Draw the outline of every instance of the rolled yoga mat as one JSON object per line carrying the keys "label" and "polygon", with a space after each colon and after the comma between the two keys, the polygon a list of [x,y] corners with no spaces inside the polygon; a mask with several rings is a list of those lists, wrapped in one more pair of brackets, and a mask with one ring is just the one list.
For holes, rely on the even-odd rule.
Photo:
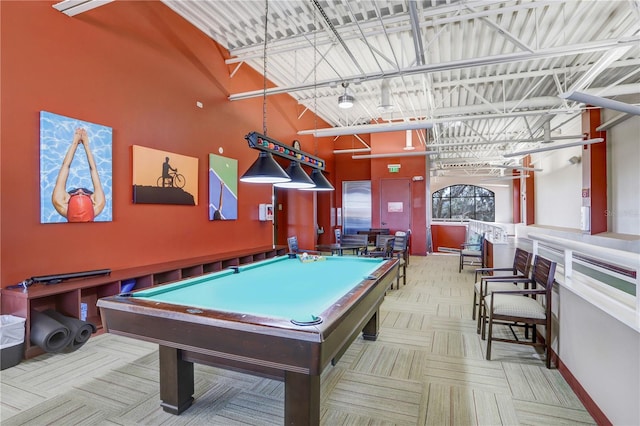
{"label": "rolled yoga mat", "polygon": [[91,323],[74,318],[66,316],[54,310],[46,310],[44,313],[69,329],[70,333],[70,338],[67,347],[65,348],[67,352],[75,351],[85,344],[89,339],[92,333],[96,332],[96,327]]}
{"label": "rolled yoga mat", "polygon": [[69,343],[72,336],[69,328],[42,312],[35,310],[31,310],[31,319],[30,338],[31,342],[47,352],[57,353],[63,351]]}

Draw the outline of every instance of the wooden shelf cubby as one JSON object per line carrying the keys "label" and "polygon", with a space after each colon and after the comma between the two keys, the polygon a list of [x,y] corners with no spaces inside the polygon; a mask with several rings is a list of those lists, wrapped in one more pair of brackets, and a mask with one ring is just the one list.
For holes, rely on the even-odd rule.
{"label": "wooden shelf cubby", "polygon": [[87,321],[93,323],[102,333],[102,324],[99,311],[96,305],[100,298],[116,295],[121,292],[123,283],[134,281],[135,285],[132,291],[177,281],[183,279],[220,271],[232,266],[238,266],[286,254],[287,246],[276,246],[223,253],[150,265],[114,270],[108,275],[64,281],[56,284],[34,284],[26,288],[1,288],[1,313],[26,318],[25,326],[24,357],[29,359],[45,352],[30,342],[31,310],[43,311],[53,309],[64,315],[81,319],[81,304],[87,304]]}

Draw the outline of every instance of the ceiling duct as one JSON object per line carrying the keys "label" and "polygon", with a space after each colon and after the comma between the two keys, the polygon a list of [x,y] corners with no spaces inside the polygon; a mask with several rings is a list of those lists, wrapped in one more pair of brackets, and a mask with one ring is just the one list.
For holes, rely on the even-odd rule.
{"label": "ceiling duct", "polygon": [[390,100],[391,96],[391,91],[389,82],[387,79],[383,79],[381,85],[381,102],[377,108],[380,113],[384,113],[389,112],[393,110],[393,105]]}

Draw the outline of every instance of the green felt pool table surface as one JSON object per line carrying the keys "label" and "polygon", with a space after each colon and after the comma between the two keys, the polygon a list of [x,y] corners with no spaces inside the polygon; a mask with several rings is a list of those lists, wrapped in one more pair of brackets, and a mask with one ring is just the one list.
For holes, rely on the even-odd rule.
{"label": "green felt pool table surface", "polygon": [[279,257],[232,269],[185,280],[180,282],[133,293],[131,297],[152,301],[189,306],[189,307],[244,314],[263,317],[278,318],[303,322],[312,321],[330,306],[375,272],[385,260],[378,258],[335,256],[325,257],[317,261],[303,262],[298,258],[281,257]]}
{"label": "green felt pool table surface", "polygon": [[285,381],[284,410],[285,424],[318,425],[320,417],[320,374],[330,364],[335,364],[358,334],[365,340],[376,340],[380,319],[379,310],[386,293],[397,278],[398,260],[349,256],[332,256],[317,261],[303,262],[297,257],[282,256],[168,284],[99,299],[97,304],[100,309],[104,329],[110,332],[159,344],[160,399],[162,408],[171,414],[180,414],[192,404],[194,392],[194,363],[203,363]]}

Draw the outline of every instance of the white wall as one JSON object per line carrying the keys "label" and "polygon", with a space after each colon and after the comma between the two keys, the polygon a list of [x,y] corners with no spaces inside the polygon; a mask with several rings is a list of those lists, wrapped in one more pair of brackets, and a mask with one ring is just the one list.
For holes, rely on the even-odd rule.
{"label": "white wall", "polygon": [[[580,212],[582,204],[582,163],[576,164],[570,164],[569,159],[574,156],[581,157],[582,147],[574,147],[544,152],[532,155],[534,167],[544,169],[540,172],[535,172],[535,223],[539,225],[580,229]],[[581,135],[581,118],[578,114],[574,119],[562,125],[560,135]],[[549,146],[573,142],[581,138],[553,141]],[[560,115],[552,120],[552,128],[557,125],[556,121],[567,118]],[[559,133],[553,132],[552,136]]]}
{"label": "white wall", "polygon": [[640,425],[640,361],[640,333],[621,323],[596,307],[570,291],[560,287],[558,300],[560,301],[557,315],[560,320],[556,352],[573,375],[614,425]]}
{"label": "white wall", "polygon": [[[445,187],[458,184],[470,184],[485,188],[494,192],[496,209],[495,216],[495,222],[504,223],[513,223],[512,185],[510,181],[482,182],[478,178],[440,177],[430,177],[431,189],[431,194]],[[429,200],[429,205],[431,204],[431,200]]]}
{"label": "white wall", "polygon": [[[637,188],[640,184],[640,116],[635,116],[628,119],[607,131],[608,183],[608,226],[610,232],[625,234],[640,235],[640,192]],[[604,122],[621,113],[605,110],[604,115]],[[635,102],[640,101],[640,95],[636,97]]]}

